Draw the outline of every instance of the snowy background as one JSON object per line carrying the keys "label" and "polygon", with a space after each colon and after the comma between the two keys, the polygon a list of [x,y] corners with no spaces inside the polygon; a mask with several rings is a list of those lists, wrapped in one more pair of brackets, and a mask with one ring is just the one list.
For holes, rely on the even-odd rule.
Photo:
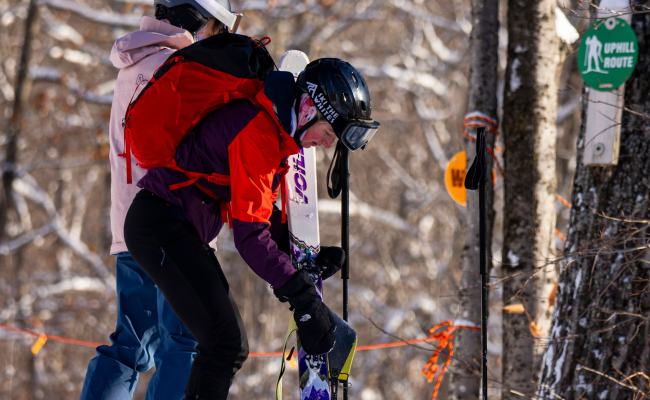
{"label": "snowy background", "polygon": [[[366,150],[352,154],[350,319],[361,345],[427,337],[429,328],[443,321],[456,320],[465,212],[447,195],[442,174],[450,158],[463,149],[461,125],[466,109],[470,21],[468,0],[312,0],[305,1],[233,0],[233,10],[246,14],[239,32],[254,37],[271,36],[269,50],[277,61],[286,49],[304,50],[312,59],[331,56],[348,60],[363,73],[372,91],[373,117],[383,125]],[[9,212],[0,246],[0,323],[61,336],[105,343],[115,326],[114,257],[110,256],[108,127],[111,100],[117,71],[107,59],[114,40],[138,27],[140,16],[154,14],[150,0],[40,0],[31,43],[32,53],[25,87],[16,87],[29,4],[18,0],[0,0],[0,97],[2,158],[17,90],[27,91],[17,146],[18,175],[13,185],[15,206]],[[94,349],[49,341],[36,357],[29,351],[36,338],[0,330],[0,399],[77,399],[89,360],[94,356]],[[233,247],[231,231],[224,230],[218,240],[218,255],[246,324],[252,352],[276,351],[282,348],[289,311],[274,298],[269,286],[251,272]],[[351,398],[363,400],[398,399],[429,399],[433,389],[421,372],[432,352],[421,348],[403,347],[357,353],[352,372]],[[558,117],[558,193],[568,198],[575,166],[575,139],[580,100],[576,90],[581,85],[571,57],[563,72]],[[251,358],[237,376],[231,392],[231,399],[272,398],[280,365],[279,358]],[[325,176],[333,151],[317,149],[322,245],[340,245],[340,201],[327,198]],[[498,283],[492,290],[489,351],[491,379],[500,380],[501,294]],[[336,277],[325,282],[325,301],[335,310],[341,310],[341,281]],[[498,215],[495,229],[493,277],[499,277],[501,229]],[[285,380],[285,396],[296,398],[297,373],[294,369]],[[569,212],[558,202],[558,228],[563,232]],[[134,398],[143,399],[150,372],[142,375]],[[501,28],[501,76],[505,68],[506,30]],[[502,179],[498,177],[495,210],[501,210]],[[445,382],[438,398],[447,398]]]}

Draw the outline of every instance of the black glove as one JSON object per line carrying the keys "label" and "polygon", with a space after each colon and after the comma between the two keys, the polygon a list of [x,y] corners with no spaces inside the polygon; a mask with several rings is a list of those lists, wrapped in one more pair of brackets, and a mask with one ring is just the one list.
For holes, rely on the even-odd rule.
{"label": "black glove", "polygon": [[339,247],[335,247],[321,246],[319,254],[316,258],[315,263],[321,270],[321,276],[323,280],[327,279],[337,273],[343,266],[345,259],[345,253],[343,249]]}
{"label": "black glove", "polygon": [[297,327],[302,347],[308,355],[315,355],[327,353],[334,347],[335,337],[335,324],[327,308],[320,298],[313,283],[305,270],[300,270],[294,274],[290,281],[279,289],[274,289],[274,293],[281,302],[289,302],[294,312],[294,317]]}

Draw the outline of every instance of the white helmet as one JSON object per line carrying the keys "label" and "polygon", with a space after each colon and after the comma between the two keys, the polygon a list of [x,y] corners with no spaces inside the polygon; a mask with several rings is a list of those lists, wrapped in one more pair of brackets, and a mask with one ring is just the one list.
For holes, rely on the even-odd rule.
{"label": "white helmet", "polygon": [[230,0],[154,0],[155,12],[156,19],[168,19],[174,25],[185,29],[194,34],[203,27],[209,18],[214,17],[228,28],[231,33],[235,33],[238,27],[242,15],[231,12]]}

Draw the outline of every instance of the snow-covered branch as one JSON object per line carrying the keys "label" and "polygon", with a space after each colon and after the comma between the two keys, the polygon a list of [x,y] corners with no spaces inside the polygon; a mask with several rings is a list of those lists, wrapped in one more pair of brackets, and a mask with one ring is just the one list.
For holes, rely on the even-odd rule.
{"label": "snow-covered branch", "polygon": [[101,104],[112,104],[113,95],[112,92],[100,94],[100,93],[94,91],[88,90],[81,85],[80,82],[66,75],[56,68],[39,66],[30,66],[30,77],[34,80],[42,80],[62,83],[67,86],[69,90],[84,100],[89,102]]}
{"label": "snow-covered branch", "polygon": [[15,97],[15,92],[13,87],[10,83],[5,74],[2,67],[0,67],[0,91],[4,97],[6,101],[13,101]]}
{"label": "snow-covered branch", "polygon": [[[50,224],[61,240],[75,252],[79,256],[90,264],[93,269],[103,280],[109,287],[115,288],[115,277],[109,270],[99,255],[91,251],[85,243],[79,239],[72,236],[62,221],[52,201],[46,192],[38,186],[34,178],[27,174],[21,173],[19,177],[14,180],[13,188],[16,192],[41,205],[52,220]],[[35,238],[40,235],[34,235]]]}
{"label": "snow-covered branch", "polygon": [[75,195],[75,212],[71,219],[70,236],[76,240],[80,240],[83,222],[87,205],[87,196],[97,179],[99,174],[99,168],[95,166],[90,169],[82,186]]}
{"label": "snow-covered branch", "polygon": [[[414,226],[396,214],[386,210],[371,206],[355,198],[354,199],[351,193],[350,210],[350,216],[357,216],[382,223],[404,232],[414,235],[418,235],[418,228]],[[340,214],[341,210],[341,205],[340,201],[327,199],[319,199],[318,204],[318,209],[320,213],[325,213]]]}
{"label": "snow-covered branch", "polygon": [[102,293],[106,290],[106,286],[101,280],[94,278],[77,276],[71,278],[65,279],[55,284],[44,286],[38,286],[33,289],[32,292],[21,297],[18,303],[23,316],[28,317],[33,314],[33,304],[36,300],[45,298],[54,295],[65,293],[71,291],[76,291],[97,292]]}
{"label": "snow-covered branch", "polygon": [[433,24],[429,21],[422,21],[422,29],[429,45],[434,54],[443,61],[454,64],[461,60],[461,56],[460,52],[456,51],[450,50],[445,44],[437,35],[434,28]]}
{"label": "snow-covered branch", "polygon": [[83,291],[104,292],[106,289],[106,285],[101,280],[94,278],[82,276],[76,276],[61,281],[55,284],[44,286],[39,286],[34,289],[33,294],[39,298],[44,298],[53,295],[64,293],[68,291]]}
{"label": "snow-covered branch", "polygon": [[123,14],[107,11],[94,9],[86,5],[67,0],[39,0],[39,4],[45,4],[53,8],[69,11],[73,12],[85,18],[95,22],[110,25],[136,27],[140,26],[141,15],[133,14]]}
{"label": "snow-covered branch", "polygon": [[449,108],[447,108],[442,110],[438,110],[427,107],[423,100],[421,96],[417,96],[414,100],[414,104],[419,117],[423,120],[428,121],[436,121],[446,119],[455,113]]}
{"label": "snow-covered branch", "polygon": [[7,255],[12,253],[21,247],[27,244],[32,242],[36,238],[44,236],[54,231],[55,227],[52,222],[37,229],[29,231],[21,236],[10,241],[2,244],[0,244],[0,254]]}
{"label": "snow-covered branch", "polygon": [[[423,126],[424,134],[432,154],[438,163],[442,171],[446,170],[448,160],[434,129],[431,125],[427,123],[423,123],[422,126]],[[444,123],[441,122],[435,126],[437,127],[441,126],[445,130]]]}
{"label": "snow-covered branch", "polygon": [[462,32],[468,35],[472,29],[470,21],[463,18],[459,21],[452,21],[433,14],[428,11],[424,7],[418,6],[408,0],[390,0],[392,5],[401,10],[416,18],[428,21],[435,26],[451,30],[457,32]]}
{"label": "snow-covered branch", "polygon": [[371,60],[357,58],[350,61],[350,63],[356,66],[365,77],[387,77],[393,79],[396,83],[408,86],[413,84],[432,91],[439,96],[444,96],[449,86],[431,74],[411,69],[401,68],[386,62],[380,66],[373,65]]}

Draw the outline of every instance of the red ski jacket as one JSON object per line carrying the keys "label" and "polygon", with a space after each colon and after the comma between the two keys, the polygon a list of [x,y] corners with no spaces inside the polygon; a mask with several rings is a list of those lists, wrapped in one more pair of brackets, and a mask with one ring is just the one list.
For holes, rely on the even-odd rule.
{"label": "red ski jacket", "polygon": [[266,77],[263,88],[254,99],[232,102],[208,115],[177,148],[175,157],[177,165],[184,170],[208,174],[215,173],[230,176],[231,186],[218,185],[202,178],[193,185],[170,191],[169,186],[188,181],[187,176],[181,172],[165,168],[152,168],[137,184],[181,208],[187,220],[196,230],[203,243],[208,244],[217,236],[225,222],[222,217],[222,201],[229,201],[235,245],[242,257],[257,274],[275,287],[282,287],[295,272],[288,255],[279,249],[276,242],[287,230],[286,224],[281,224],[280,212],[274,205],[278,192],[287,156],[299,152],[299,147],[292,137],[293,103],[295,96],[295,84],[292,74],[284,72],[271,72]]}

